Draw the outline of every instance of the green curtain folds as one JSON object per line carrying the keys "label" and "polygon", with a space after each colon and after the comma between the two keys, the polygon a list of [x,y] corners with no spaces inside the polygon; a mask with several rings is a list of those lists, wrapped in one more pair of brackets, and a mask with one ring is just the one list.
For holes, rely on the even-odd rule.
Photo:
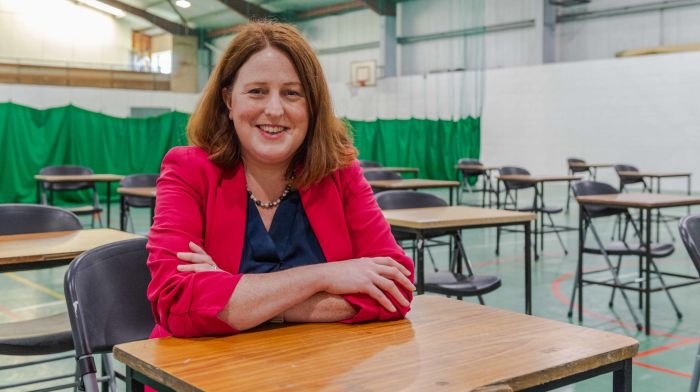
{"label": "green curtain folds", "polygon": [[346,120],[351,127],[355,145],[360,152],[360,159],[373,160],[388,166],[417,167],[420,171],[419,177],[423,178],[456,180],[459,176],[454,166],[460,158],[469,158],[478,159],[480,154],[480,118],[469,117],[458,121],[413,119],[407,120],[378,120],[371,122]]}
{"label": "green curtain folds", "polygon": [[[146,173],[158,173],[163,155],[172,147],[187,144],[185,131],[189,114],[173,112],[150,118],[117,118],[71,106],[40,110],[11,103],[0,103],[0,203],[36,203],[36,184],[33,177],[42,167],[54,165],[78,165],[90,167],[97,173],[123,174]],[[376,160],[387,166],[419,167],[421,178],[446,179],[457,179],[458,175],[453,167],[460,158],[478,158],[480,151],[480,119],[469,117],[458,121],[440,120],[378,120],[370,122],[347,120],[362,159]],[[67,202],[88,203],[90,195],[86,191],[73,194],[62,193],[56,194],[57,205]],[[101,197],[105,199],[104,184],[97,184]],[[116,192],[112,192],[113,200],[117,199]]]}
{"label": "green curtain folds", "polygon": [[[187,143],[185,130],[189,114],[173,112],[150,118],[117,118],[71,106],[39,110],[11,103],[0,103],[0,203],[36,203],[36,184],[33,177],[42,167],[54,165],[78,165],[90,167],[97,173],[123,174],[144,173],[158,173],[162,157],[171,147]],[[74,201],[84,203],[89,202],[89,193],[83,192],[68,195],[63,192],[56,194],[56,202]],[[101,197],[105,197],[104,184],[97,184]],[[111,192],[116,201],[115,192]]]}

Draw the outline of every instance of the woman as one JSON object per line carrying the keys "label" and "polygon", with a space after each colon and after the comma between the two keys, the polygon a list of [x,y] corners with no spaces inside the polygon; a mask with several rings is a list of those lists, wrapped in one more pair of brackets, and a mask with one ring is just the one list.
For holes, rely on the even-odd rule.
{"label": "woman", "polygon": [[152,337],[173,335],[183,337],[236,333],[269,321],[312,322],[359,322],[402,318],[409,309],[413,287],[413,264],[394,240],[357,163],[356,154],[344,124],[334,117],[329,93],[318,59],[297,30],[291,26],[268,22],[249,23],[232,41],[216,68],[186,129],[192,146],[173,148],[164,158],[157,186],[157,206],[148,244],[152,280],[148,292],[157,324]]}

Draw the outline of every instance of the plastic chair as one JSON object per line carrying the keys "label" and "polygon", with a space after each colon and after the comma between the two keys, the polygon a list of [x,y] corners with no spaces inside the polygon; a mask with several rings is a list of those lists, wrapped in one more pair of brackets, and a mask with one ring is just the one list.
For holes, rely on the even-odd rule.
{"label": "plastic chair", "polygon": [[[98,382],[103,383],[103,391],[108,385],[111,391],[116,391],[116,373],[112,368],[108,355],[116,344],[148,338],[155,324],[150,305],[146,295],[147,287],[150,280],[150,273],[146,265],[148,254],[145,247],[147,240],[140,238],[117,242],[93,249],[82,254],[71,262],[65,275],[64,290],[72,328],[80,380],[80,390],[98,391]],[[94,354],[102,354],[104,377],[97,378]]]}
{"label": "plastic chair", "polygon": [[[459,169],[461,174],[460,179],[460,186],[458,189],[458,199],[460,204],[465,191],[470,193],[475,192],[482,192],[482,201],[480,205],[482,207],[486,207],[486,194],[489,193],[489,200],[488,207],[492,204],[491,200],[492,195],[495,191],[486,170],[482,169]],[[458,165],[473,165],[484,166],[479,160],[465,158],[458,160]],[[481,188],[473,189],[469,183],[470,177],[477,177],[482,179],[482,184]]]}
{"label": "plastic chair", "polygon": [[[67,209],[78,215],[92,215],[91,226],[93,228],[96,217],[101,227],[102,225],[101,215],[102,209],[99,204],[99,199],[95,183],[93,182],[72,182],[52,183],[44,182],[42,187],[43,191],[41,195],[42,200],[42,204],[46,204],[53,205],[53,196],[54,192],[67,191],[92,190],[93,198],[93,202],[92,206],[85,206]],[[44,175],[89,175],[94,174],[93,170],[87,167],[67,165],[61,166],[51,166],[45,167],[40,170],[39,174]],[[50,193],[47,199],[46,192]]]}
{"label": "plastic chair", "polygon": [[[364,172],[363,174],[367,181],[384,180],[401,180],[402,178],[398,173],[390,171],[374,171],[372,172]],[[373,193],[379,193],[387,190],[372,187]]]}
{"label": "plastic chair", "polygon": [[[559,207],[549,207],[544,205],[544,202],[535,184],[516,181],[510,181],[503,181],[505,188],[505,202],[503,205],[504,209],[509,209],[507,205],[511,205],[513,210],[538,213],[542,211],[549,221],[549,224],[543,224],[543,230],[545,225],[550,228],[550,232],[554,232],[564,253],[568,255],[568,251],[559,233],[563,228],[555,224],[551,215],[563,212],[563,208]],[[518,207],[518,190],[533,189],[534,193],[531,207]],[[499,169],[500,175],[530,175],[530,172],[524,168],[512,166],[506,166]],[[517,231],[519,230],[497,227],[497,255],[500,248],[500,236],[501,230],[508,231]],[[542,207],[538,207],[538,200],[540,200]]]}
{"label": "plastic chair", "polygon": [[[13,322],[0,323],[0,354],[6,355],[31,356],[64,353],[73,349],[73,345],[68,314],[64,312],[48,316]],[[0,235],[24,234],[40,232],[49,232],[69,230],[81,230],[82,226],[77,216],[71,212],[60,208],[42,205],[20,204],[0,204]],[[47,381],[76,377],[73,373],[39,378],[32,381],[4,385],[0,385],[0,389],[15,388]],[[68,354],[47,359],[42,359],[4,366],[0,370],[7,370],[69,358],[73,355]],[[71,387],[76,383],[72,383],[56,387]]]}
{"label": "plastic chair", "polygon": [[627,176],[623,177],[619,176],[619,172],[640,172],[635,166],[624,164],[617,164],[613,167],[619,177],[619,191],[623,192],[626,185],[642,183],[643,187],[643,191],[646,192],[648,191],[651,192],[651,189],[645,181],[643,176]]}
{"label": "plastic chair", "polygon": [[[679,230],[681,238],[690,257],[699,275],[700,275],[700,214],[683,217],[679,223]],[[695,357],[695,361],[689,391],[692,392],[697,392],[700,376],[700,346]]]}
{"label": "plastic chair", "polygon": [[[631,225],[637,238],[642,238],[641,232],[636,225],[634,219],[626,208],[617,208],[589,205],[583,205],[582,209],[584,224],[582,237],[584,237],[583,252],[602,255],[608,268],[586,272],[593,273],[608,271],[612,274],[612,280],[616,285],[638,284],[635,278],[631,283],[623,283],[620,279],[620,269],[622,256],[645,256],[646,248],[639,243],[630,243],[625,240],[628,225]],[[625,220],[625,229],[620,241],[614,241],[604,246],[600,236],[593,223],[594,219],[613,216],[618,217]],[[669,299],[679,319],[683,317],[666,286],[664,279],[653,259],[663,258],[671,255],[675,250],[673,244],[667,243],[660,244],[651,243],[651,251],[653,258],[650,264],[664,291]],[[581,181],[571,185],[575,196],[614,194],[619,193],[617,189],[606,183],[594,181]],[[641,330],[642,326],[624,290],[620,290],[624,300],[632,315],[639,330]],[[578,276],[576,276],[569,309],[568,316],[572,316],[575,297],[578,287]],[[585,246],[585,239],[589,228],[598,247],[593,248]],[[612,307],[616,288],[613,289],[608,305]],[[612,263],[611,256],[619,256],[616,265]]]}
{"label": "plastic chair", "polygon": [[369,160],[359,160],[360,166],[360,167],[367,168],[371,168],[382,167],[383,165],[378,162]]}
{"label": "plastic chair", "polygon": [[[120,182],[120,187],[155,187],[159,174],[134,174],[124,177]],[[131,224],[131,232],[134,232],[133,220],[130,212],[131,208],[152,208],[153,201],[151,198],[134,196],[124,196],[124,204],[126,219]]]}
{"label": "plastic chair", "polygon": [[[589,168],[584,168],[573,166],[571,164],[584,164],[587,162],[580,158],[575,158],[571,157],[567,158],[567,162],[569,174],[574,175],[578,173],[586,173],[595,181],[593,174]],[[566,210],[568,213],[570,204],[570,200],[572,192],[570,187],[567,193]]]}
{"label": "plastic chair", "polygon": [[[424,290],[449,296],[455,296],[459,299],[469,296],[477,296],[480,303],[484,304],[482,295],[495,290],[501,286],[500,278],[493,276],[475,275],[461,240],[461,234],[459,230],[442,230],[426,234],[425,239],[431,239],[442,236],[449,235],[454,237],[454,246],[453,257],[450,261],[450,271],[438,272],[433,261],[435,273],[426,273]],[[375,196],[381,209],[386,210],[408,208],[422,208],[448,206],[444,200],[432,194],[420,192],[403,190],[392,190],[379,193]],[[409,239],[415,242],[415,236],[409,233],[396,233],[400,238]],[[462,264],[460,256],[467,270],[467,275],[462,273]],[[415,260],[415,243],[414,245],[414,256]],[[432,260],[428,247],[426,247]]]}

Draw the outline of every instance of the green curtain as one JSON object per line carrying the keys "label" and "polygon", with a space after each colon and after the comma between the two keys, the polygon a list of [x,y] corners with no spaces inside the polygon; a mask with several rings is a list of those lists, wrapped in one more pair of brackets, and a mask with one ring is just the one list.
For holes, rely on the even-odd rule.
{"label": "green curtain", "polygon": [[[39,110],[11,103],[0,103],[0,203],[36,203],[36,185],[33,177],[42,167],[54,165],[78,165],[90,167],[97,173],[123,174],[144,173],[158,173],[162,157],[171,147],[187,144],[185,130],[189,115],[177,111],[150,118],[117,118],[71,106]],[[83,192],[68,195],[61,191],[62,200],[56,199],[58,205],[67,201],[84,203],[89,201],[89,193]],[[97,184],[101,197],[105,197],[104,184]],[[117,199],[116,192],[112,192],[113,198]]]}
{"label": "green curtain", "polygon": [[460,158],[478,159],[480,152],[480,118],[469,117],[458,121],[413,119],[407,120],[386,120],[380,119],[370,122],[346,120],[353,132],[354,142],[360,153],[360,159],[377,161],[386,166],[418,167],[420,171],[419,178],[456,180],[459,176],[454,166]]}
{"label": "green curtain", "polygon": [[[162,157],[171,147],[187,144],[185,130],[189,114],[173,112],[150,118],[117,118],[71,106],[40,110],[11,103],[0,103],[0,203],[36,203],[36,184],[33,177],[42,167],[54,165],[78,165],[90,167],[97,173],[123,174],[144,173],[158,173]],[[457,179],[457,173],[453,167],[460,158],[478,158],[480,150],[480,119],[470,117],[459,121],[439,120],[377,120],[371,122],[348,120],[361,159],[376,160],[387,166],[400,166],[419,167],[421,178],[446,179]],[[56,194],[56,204],[76,203],[89,203],[89,192],[67,193]],[[104,184],[98,184],[100,196],[105,199]],[[117,199],[116,192],[112,192],[113,201]]]}

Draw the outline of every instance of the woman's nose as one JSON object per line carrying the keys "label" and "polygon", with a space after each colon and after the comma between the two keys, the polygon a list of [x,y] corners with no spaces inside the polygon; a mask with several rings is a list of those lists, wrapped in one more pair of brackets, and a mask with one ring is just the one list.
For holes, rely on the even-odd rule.
{"label": "woman's nose", "polygon": [[267,102],[265,109],[265,114],[272,116],[283,116],[284,110],[280,97],[276,94],[271,94]]}

